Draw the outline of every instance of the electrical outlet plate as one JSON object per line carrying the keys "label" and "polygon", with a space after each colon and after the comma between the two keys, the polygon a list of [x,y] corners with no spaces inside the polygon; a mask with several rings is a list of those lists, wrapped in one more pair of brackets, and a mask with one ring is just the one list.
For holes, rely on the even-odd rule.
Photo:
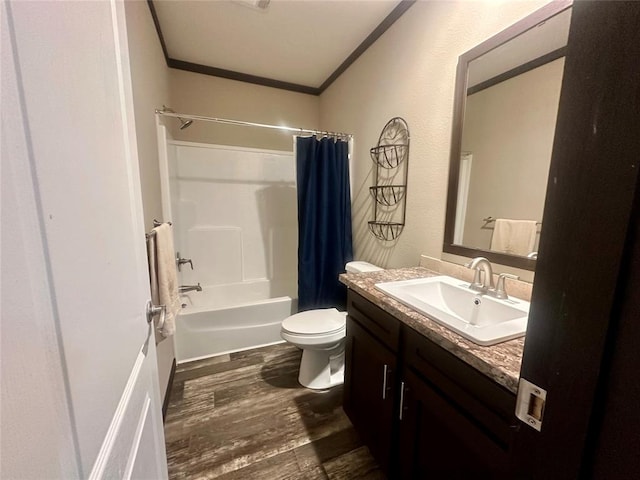
{"label": "electrical outlet plate", "polygon": [[521,421],[538,431],[541,431],[546,401],[547,391],[539,387],[523,378],[520,379],[516,407],[516,415]]}

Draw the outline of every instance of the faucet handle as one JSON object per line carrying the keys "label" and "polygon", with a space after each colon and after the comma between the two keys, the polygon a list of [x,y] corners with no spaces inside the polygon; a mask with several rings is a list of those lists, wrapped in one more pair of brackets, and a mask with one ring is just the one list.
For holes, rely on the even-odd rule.
{"label": "faucet handle", "polygon": [[501,273],[498,277],[498,281],[495,290],[495,297],[501,299],[507,299],[508,297],[505,287],[505,279],[508,278],[518,280],[520,277],[516,275],[505,273]]}
{"label": "faucet handle", "polygon": [[180,257],[180,253],[178,252],[177,251],[176,258],[176,262],[178,269],[178,271],[181,271],[181,266],[184,264],[188,264],[191,266],[191,270],[193,270],[194,269],[193,264],[191,259],[183,258]]}
{"label": "faucet handle", "polygon": [[504,279],[507,278],[515,280],[519,280],[521,278],[517,275],[506,273],[501,273],[498,275],[500,280],[500,278],[502,278],[504,283]]}

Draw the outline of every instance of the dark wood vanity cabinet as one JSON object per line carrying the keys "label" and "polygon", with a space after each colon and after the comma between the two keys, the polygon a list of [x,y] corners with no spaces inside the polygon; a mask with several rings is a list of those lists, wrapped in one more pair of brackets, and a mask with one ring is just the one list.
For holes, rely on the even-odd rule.
{"label": "dark wood vanity cabinet", "polygon": [[486,463],[495,460],[493,456],[484,457],[481,451],[494,450],[491,442],[486,439],[482,433],[477,431],[466,417],[448,402],[436,389],[409,370],[403,371],[403,380],[401,386],[403,390],[403,415],[399,422],[398,451],[398,478],[407,479],[448,478],[475,478],[480,474],[484,478],[491,475],[494,468]]}
{"label": "dark wood vanity cabinet", "polygon": [[515,404],[515,395],[466,364],[444,349],[410,328],[405,328],[404,332],[403,364],[400,388],[402,414],[399,418],[399,430],[398,467],[401,478],[469,478],[479,475],[483,478],[503,478],[508,474],[510,445],[513,432]]}
{"label": "dark wood vanity cabinet", "polygon": [[355,322],[349,319],[347,329],[351,332],[347,337],[346,352],[346,359],[349,369],[345,371],[344,409],[367,446],[382,468],[387,472],[390,466],[394,399],[396,392],[394,388],[396,375],[396,356],[374,339]]}
{"label": "dark wood vanity cabinet", "polygon": [[515,395],[462,361],[449,352],[407,326],[354,292],[350,291],[348,306],[344,409],[376,459],[391,479],[465,478],[503,478],[508,477],[510,444],[514,426]]}
{"label": "dark wood vanity cabinet", "polygon": [[397,389],[397,350],[399,334],[399,325],[396,319],[387,314],[381,315],[372,315],[371,307],[378,308],[360,297],[349,300],[349,315],[347,319],[347,334],[345,350],[345,360],[348,367],[345,371],[344,409],[362,438],[381,467],[388,473],[391,459],[393,415]]}

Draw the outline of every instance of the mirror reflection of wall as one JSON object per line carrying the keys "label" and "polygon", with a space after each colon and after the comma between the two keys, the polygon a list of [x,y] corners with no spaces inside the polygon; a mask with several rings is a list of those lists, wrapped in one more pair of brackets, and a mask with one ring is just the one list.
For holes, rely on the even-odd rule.
{"label": "mirror reflection of wall", "polygon": [[542,216],[561,85],[564,57],[467,96],[462,142],[462,151],[472,153],[473,161],[471,168],[462,244],[473,248],[490,249],[494,225],[482,220],[486,217],[541,221]]}

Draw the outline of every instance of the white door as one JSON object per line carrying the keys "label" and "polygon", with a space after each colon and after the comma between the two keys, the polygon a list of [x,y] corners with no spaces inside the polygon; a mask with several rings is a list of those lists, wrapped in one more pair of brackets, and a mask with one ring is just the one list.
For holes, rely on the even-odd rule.
{"label": "white door", "polygon": [[2,2],[2,331],[2,377],[0,478],[167,478],[167,472],[153,332],[144,315],[149,290],[124,12],[122,1],[88,2]]}

